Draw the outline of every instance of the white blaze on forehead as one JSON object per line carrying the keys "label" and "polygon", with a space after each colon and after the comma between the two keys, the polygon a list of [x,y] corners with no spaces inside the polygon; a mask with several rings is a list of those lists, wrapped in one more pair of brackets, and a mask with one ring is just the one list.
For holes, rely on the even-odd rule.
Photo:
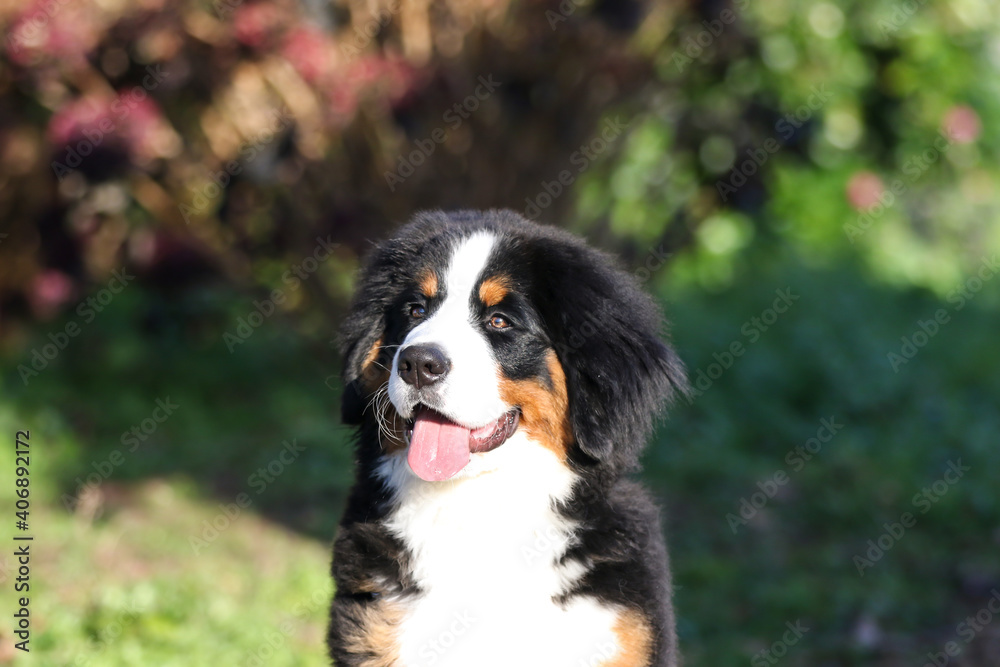
{"label": "white blaze on forehead", "polygon": [[413,388],[402,381],[397,372],[399,352],[410,345],[430,344],[439,346],[451,362],[451,368],[446,377],[419,399],[460,424],[471,428],[484,425],[498,418],[510,408],[500,399],[496,363],[477,314],[472,311],[473,293],[495,246],[496,236],[485,232],[478,232],[459,242],[453,250],[442,282],[444,299],[429,318],[409,333],[396,353],[389,385],[389,396],[397,410],[405,417],[409,417],[415,394]]}
{"label": "white blaze on forehead", "polygon": [[[444,283],[446,287],[446,300],[442,307],[457,306],[456,297],[468,304],[471,294],[491,255],[496,239],[493,235],[485,232],[479,232],[461,241],[452,254]],[[464,308],[468,311],[468,305]]]}

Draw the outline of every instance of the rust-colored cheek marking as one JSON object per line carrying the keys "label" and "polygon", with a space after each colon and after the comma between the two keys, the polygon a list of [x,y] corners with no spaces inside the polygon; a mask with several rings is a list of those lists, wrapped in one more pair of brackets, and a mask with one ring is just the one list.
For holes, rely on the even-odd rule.
{"label": "rust-colored cheek marking", "polygon": [[478,294],[480,299],[486,307],[491,307],[500,303],[506,296],[509,292],[509,281],[507,277],[503,276],[496,276],[484,279],[480,285]]}
{"label": "rust-colored cheek marking", "polygon": [[365,656],[357,664],[362,667],[395,667],[400,664],[398,632],[398,628],[404,617],[404,613],[400,606],[383,601],[373,602],[359,613],[359,624],[345,634],[345,642],[349,651],[358,656]]}
{"label": "rust-colored cheek marking", "polygon": [[383,428],[379,429],[378,438],[383,450],[389,454],[407,448],[402,436],[406,425],[384,391],[377,397],[373,396],[389,381],[391,359],[382,347],[382,338],[379,338],[368,352],[362,364],[361,385],[364,390],[366,401],[372,401],[371,407],[376,413],[376,418]]}
{"label": "rust-colored cheek marking", "polygon": [[375,342],[367,353],[362,363],[361,374],[361,383],[366,393],[370,393],[376,390],[389,379],[388,365],[382,350],[383,339],[380,336]]}
{"label": "rust-colored cheek marking", "polygon": [[367,370],[369,366],[376,362],[380,356],[383,340],[380,336],[374,343],[367,353],[363,361],[362,366],[363,372]]}
{"label": "rust-colored cheek marking", "polygon": [[569,415],[568,396],[564,371],[554,351],[549,350],[546,361],[551,381],[551,388],[540,379],[518,380],[500,380],[500,396],[507,404],[520,406],[521,410],[520,426],[535,440],[558,455],[562,460],[566,459],[573,438]]}
{"label": "rust-colored cheek marking", "polygon": [[438,290],[438,279],[436,274],[433,270],[428,270],[420,278],[418,285],[423,295],[428,298],[436,297]]}
{"label": "rust-colored cheek marking", "polygon": [[652,657],[653,635],[650,625],[642,613],[634,609],[625,609],[619,615],[613,627],[618,643],[619,649],[611,659],[601,664],[601,667],[649,667]]}

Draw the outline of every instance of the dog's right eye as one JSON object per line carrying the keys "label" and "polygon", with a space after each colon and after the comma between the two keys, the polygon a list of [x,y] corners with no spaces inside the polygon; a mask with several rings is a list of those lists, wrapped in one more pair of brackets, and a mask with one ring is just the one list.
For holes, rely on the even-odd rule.
{"label": "dog's right eye", "polygon": [[426,314],[426,309],[423,305],[415,304],[410,306],[410,317],[414,319],[419,319],[423,318]]}

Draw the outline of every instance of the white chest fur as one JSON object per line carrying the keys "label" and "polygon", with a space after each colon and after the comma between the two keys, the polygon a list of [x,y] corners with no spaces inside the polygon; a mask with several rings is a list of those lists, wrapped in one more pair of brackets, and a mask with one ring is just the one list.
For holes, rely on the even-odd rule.
{"label": "white chest fur", "polygon": [[425,595],[405,602],[406,614],[399,633],[401,663],[406,667],[481,667],[518,665],[554,667],[598,666],[613,657],[618,650],[613,629],[616,613],[593,600],[579,599],[564,607],[552,601],[586,570],[584,563],[557,564],[570,542],[573,527],[553,509],[554,501],[568,497],[575,477],[553,453],[517,433],[502,446],[487,454],[475,454],[469,466],[453,480],[430,483],[415,477],[400,454],[386,459],[380,471],[401,502],[388,527],[407,545],[414,558],[414,575]]}

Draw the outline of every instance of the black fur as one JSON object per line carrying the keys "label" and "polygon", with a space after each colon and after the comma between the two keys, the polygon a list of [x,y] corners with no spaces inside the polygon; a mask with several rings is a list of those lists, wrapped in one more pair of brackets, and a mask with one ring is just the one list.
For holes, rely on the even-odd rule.
{"label": "black fur", "polygon": [[[477,230],[490,230],[500,238],[484,274],[502,274],[513,279],[511,295],[498,306],[480,314],[487,318],[496,311],[518,323],[516,329],[487,333],[503,372],[508,378],[547,377],[544,359],[554,349],[566,375],[573,443],[568,460],[580,479],[570,500],[559,510],[582,525],[579,542],[564,558],[591,561],[594,566],[564,598],[584,595],[641,610],[655,630],[653,666],[671,666],[677,661],[669,572],[657,509],[644,490],[624,476],[637,468],[639,455],[665,402],[687,387],[682,363],[660,337],[665,323],[658,308],[631,276],[619,269],[609,257],[564,231],[532,224],[511,211],[422,212],[393,239],[380,245],[368,260],[348,319],[342,329],[345,391],[342,409],[344,422],[360,426],[358,446],[358,478],[335,545],[333,573],[337,584],[328,641],[338,665],[358,665],[363,657],[344,653],[343,633],[357,619],[357,608],[388,594],[415,593],[408,576],[406,548],[380,527],[392,508],[388,492],[372,475],[380,452],[363,380],[363,361],[374,343],[399,344],[413,325],[404,314],[415,299],[433,312],[434,300],[424,304],[415,288],[422,269],[445,265],[450,245]],[[375,580],[388,590],[369,590]]]}

